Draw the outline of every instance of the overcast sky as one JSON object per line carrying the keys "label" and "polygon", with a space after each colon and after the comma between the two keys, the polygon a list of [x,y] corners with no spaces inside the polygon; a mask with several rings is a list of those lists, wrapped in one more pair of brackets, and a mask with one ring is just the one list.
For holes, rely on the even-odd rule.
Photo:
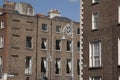
{"label": "overcast sky", "polygon": [[[48,11],[51,9],[58,9],[62,16],[68,17],[69,18],[75,21],[79,22],[80,11],[79,7],[80,9],[80,1],[78,0],[7,0],[9,1],[20,2],[24,2],[29,3],[34,7],[35,13],[42,13],[48,15]],[[3,0],[0,0],[0,6],[2,6]]]}

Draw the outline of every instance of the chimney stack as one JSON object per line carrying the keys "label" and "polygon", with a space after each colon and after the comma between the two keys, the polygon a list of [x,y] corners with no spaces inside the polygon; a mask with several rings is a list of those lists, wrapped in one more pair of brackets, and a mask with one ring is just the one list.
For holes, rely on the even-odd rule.
{"label": "chimney stack", "polygon": [[56,16],[61,16],[60,12],[56,9],[51,9],[48,13],[49,18],[54,18]]}

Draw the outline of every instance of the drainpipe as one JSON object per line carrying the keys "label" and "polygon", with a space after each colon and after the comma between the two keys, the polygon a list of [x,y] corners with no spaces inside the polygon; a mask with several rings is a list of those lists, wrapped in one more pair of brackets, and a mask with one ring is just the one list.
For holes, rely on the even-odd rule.
{"label": "drainpipe", "polygon": [[36,64],[36,71],[35,69],[36,73],[35,80],[37,80],[37,71],[38,73],[37,69],[37,65],[38,59],[37,61],[38,57],[38,15],[36,16],[37,20],[36,18],[37,23],[36,30],[36,60],[35,58],[36,62],[35,60]]}

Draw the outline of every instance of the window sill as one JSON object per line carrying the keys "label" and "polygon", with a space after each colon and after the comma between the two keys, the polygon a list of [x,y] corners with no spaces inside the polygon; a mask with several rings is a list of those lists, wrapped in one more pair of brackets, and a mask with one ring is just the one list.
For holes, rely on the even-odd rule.
{"label": "window sill", "polygon": [[43,32],[47,33],[49,31],[47,30],[40,30]]}
{"label": "window sill", "polygon": [[26,76],[31,76],[33,74],[31,73],[25,73]]}
{"label": "window sill", "polygon": [[72,51],[65,51],[68,53],[72,53]]}
{"label": "window sill", "polygon": [[91,32],[97,31],[99,29],[92,29]]}
{"label": "window sill", "polygon": [[33,48],[25,48],[28,50],[33,50]]}
{"label": "window sill", "polygon": [[66,74],[66,76],[72,76],[71,72],[70,74]]}
{"label": "window sill", "polygon": [[99,3],[100,2],[93,2],[92,5],[95,5]]}
{"label": "window sill", "polygon": [[89,70],[101,69],[104,67],[101,66],[97,66],[99,67],[89,67]]}
{"label": "window sill", "polygon": [[63,50],[56,50],[54,51],[60,52]]}
{"label": "window sill", "polygon": [[47,51],[49,49],[40,49],[43,51]]}
{"label": "window sill", "polygon": [[63,32],[56,32],[56,34],[61,34]]}
{"label": "window sill", "polygon": [[62,74],[53,74],[56,76],[62,76]]}
{"label": "window sill", "polygon": [[0,47],[0,49],[3,49],[5,47]]}
{"label": "window sill", "polygon": [[0,28],[1,30],[5,29],[5,26],[4,28]]}
{"label": "window sill", "polygon": [[120,26],[120,23],[118,23],[117,26]]}
{"label": "window sill", "polygon": [[120,68],[120,65],[117,65],[118,68]]}

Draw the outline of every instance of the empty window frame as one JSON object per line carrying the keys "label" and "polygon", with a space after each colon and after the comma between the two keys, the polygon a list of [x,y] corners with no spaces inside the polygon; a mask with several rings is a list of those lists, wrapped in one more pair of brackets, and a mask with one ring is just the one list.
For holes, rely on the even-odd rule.
{"label": "empty window frame", "polygon": [[61,50],[61,40],[56,40],[56,50]]}
{"label": "empty window frame", "polygon": [[92,30],[98,29],[98,13],[93,13],[92,16]]}
{"label": "empty window frame", "polygon": [[2,36],[0,36],[0,48],[3,48],[4,46],[4,37]]}
{"label": "empty window frame", "polygon": [[3,20],[1,20],[0,25],[0,26],[1,29],[5,28],[5,24]]}
{"label": "empty window frame", "polygon": [[48,29],[47,24],[42,24],[42,31],[48,31]]}
{"label": "empty window frame", "polygon": [[95,42],[91,42],[89,46],[89,52],[90,50],[89,55],[89,66],[92,67],[100,67],[101,65],[101,41],[93,41]]}
{"label": "empty window frame", "polygon": [[42,57],[41,60],[41,72],[43,75],[46,74],[47,68],[47,59],[44,57]]}
{"label": "empty window frame", "polygon": [[91,75],[90,80],[102,80],[102,77],[100,76],[92,76]]}
{"label": "empty window frame", "polygon": [[61,72],[61,62],[60,58],[56,58],[55,65],[55,74],[60,74]]}
{"label": "empty window frame", "polygon": [[56,33],[61,33],[61,26],[56,26]]}
{"label": "empty window frame", "polygon": [[32,74],[32,58],[33,57],[27,56],[25,60],[25,74]]}
{"label": "empty window frame", "polygon": [[32,47],[33,49],[33,42],[32,37],[26,37],[26,47],[31,49]]}
{"label": "empty window frame", "polygon": [[41,49],[47,49],[47,39],[46,38],[42,38],[41,47]]}
{"label": "empty window frame", "polygon": [[72,41],[67,41],[67,51],[72,51]]}
{"label": "empty window frame", "polygon": [[69,75],[71,75],[72,71],[72,60],[71,59],[67,59],[66,66],[66,73]]}

